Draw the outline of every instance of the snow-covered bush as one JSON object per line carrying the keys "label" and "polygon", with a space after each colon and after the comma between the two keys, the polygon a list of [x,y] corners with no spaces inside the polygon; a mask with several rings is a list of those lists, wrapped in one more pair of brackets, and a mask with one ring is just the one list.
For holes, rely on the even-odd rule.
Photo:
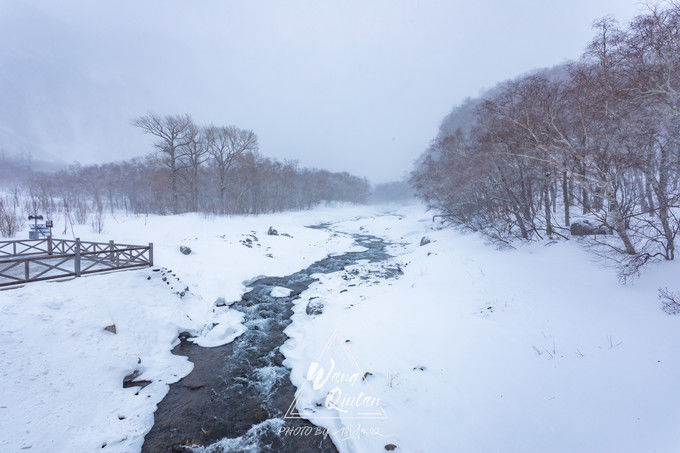
{"label": "snow-covered bush", "polygon": [[101,234],[104,230],[104,216],[103,211],[99,209],[93,213],[90,224],[91,230],[94,233]]}
{"label": "snow-covered bush", "polygon": [[23,220],[17,206],[9,200],[0,197],[0,235],[4,237],[11,237],[15,236],[17,232],[23,228]]}
{"label": "snow-covered bush", "polygon": [[86,224],[88,219],[89,209],[87,203],[80,202],[77,203],[73,212],[75,217],[76,222],[81,225]]}
{"label": "snow-covered bush", "polygon": [[670,315],[680,315],[680,295],[672,291],[667,288],[660,288],[658,292],[659,300],[663,311]]}

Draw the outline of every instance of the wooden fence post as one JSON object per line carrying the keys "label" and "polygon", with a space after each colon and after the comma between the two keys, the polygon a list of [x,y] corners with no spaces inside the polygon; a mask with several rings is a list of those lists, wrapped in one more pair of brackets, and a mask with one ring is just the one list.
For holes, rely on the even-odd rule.
{"label": "wooden fence post", "polygon": [[149,250],[148,254],[149,260],[149,266],[153,266],[153,244],[151,241],[149,244]]}
{"label": "wooden fence post", "polygon": [[80,238],[76,238],[75,243],[75,249],[74,270],[77,278],[81,276],[81,263],[80,242]]}
{"label": "wooden fence post", "polygon": [[53,248],[52,237],[50,236],[48,236],[47,241],[47,249],[48,255],[52,255],[53,253]]}
{"label": "wooden fence post", "polygon": [[109,254],[109,258],[113,263],[114,259],[114,255],[115,245],[113,240],[110,240],[109,243],[109,247],[111,251]]}
{"label": "wooden fence post", "polygon": [[29,260],[27,259],[25,260],[24,261],[24,265],[25,281],[29,282]]}

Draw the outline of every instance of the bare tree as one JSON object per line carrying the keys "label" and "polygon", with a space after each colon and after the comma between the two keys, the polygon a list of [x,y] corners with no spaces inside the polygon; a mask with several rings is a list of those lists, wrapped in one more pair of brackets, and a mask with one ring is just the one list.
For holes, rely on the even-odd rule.
{"label": "bare tree", "polygon": [[193,122],[190,115],[168,115],[163,117],[150,113],[134,120],[132,124],[137,127],[141,128],[144,132],[157,138],[154,145],[163,156],[165,165],[169,168],[171,183],[172,206],[173,213],[179,213],[178,177],[179,173],[183,167],[182,158],[187,146],[191,143]]}
{"label": "bare tree", "polygon": [[206,138],[207,148],[215,163],[218,175],[219,193],[219,205],[221,214],[226,212],[226,203],[225,196],[227,188],[226,183],[227,175],[237,158],[247,152],[256,152],[258,148],[257,136],[250,130],[241,129],[234,126],[218,127],[211,126],[207,128],[205,134]]}
{"label": "bare tree", "polygon": [[[469,101],[447,117],[436,140],[417,164],[411,179],[419,195],[432,207],[442,211],[451,223],[483,232],[492,238],[507,242],[518,236],[529,240],[554,235],[564,236],[573,222],[595,222],[595,233],[587,243],[623,264],[625,275],[654,258],[675,259],[675,239],[680,229],[680,39],[680,2],[669,2],[665,7],[653,6],[646,13],[636,17],[628,27],[621,27],[610,17],[595,22],[595,36],[579,62],[506,82],[489,91],[482,99]],[[560,202],[564,210],[564,225],[560,225],[555,213]],[[571,206],[582,206],[582,216],[575,219]]]}
{"label": "bare tree", "polygon": [[199,209],[198,197],[199,189],[199,171],[201,167],[208,159],[208,143],[206,131],[192,124],[187,133],[187,143],[184,148],[184,154],[189,174],[188,173],[191,204],[191,210],[195,212]]}

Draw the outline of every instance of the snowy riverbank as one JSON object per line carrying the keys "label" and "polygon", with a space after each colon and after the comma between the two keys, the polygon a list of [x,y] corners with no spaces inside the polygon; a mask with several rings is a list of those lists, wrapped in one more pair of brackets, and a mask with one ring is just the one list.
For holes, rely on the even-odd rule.
{"label": "snowy riverbank", "polygon": [[[680,355],[676,352],[680,341],[679,319],[661,312],[656,294],[659,286],[679,290],[677,263],[648,266],[641,278],[621,287],[614,270],[603,268],[574,241],[550,245],[534,244],[510,251],[496,251],[475,235],[450,230],[432,231],[432,217],[417,208],[400,210],[406,217],[385,216],[338,223],[333,228],[349,232],[367,232],[403,244],[391,247],[395,258],[376,268],[399,266],[404,275],[387,279],[363,279],[370,266],[354,266],[335,274],[322,276],[298,301],[285,351],[293,382],[303,390],[298,406],[315,424],[327,427],[340,451],[384,451],[385,445],[394,444],[402,451],[525,452],[679,451],[680,439],[676,424],[680,421]],[[360,373],[358,381],[344,380],[337,374],[315,391],[308,378],[309,365],[316,362],[327,374],[333,358],[335,373]],[[310,316],[304,311],[309,301],[325,305],[322,315]],[[332,388],[337,386],[331,405],[348,404],[343,409],[323,409]],[[386,418],[356,416],[362,410],[369,413],[380,406]],[[357,408],[356,401],[340,399],[360,395],[367,406]],[[423,234],[433,242],[419,247]]]}
{"label": "snowy riverbank", "polygon": [[[229,341],[242,332],[241,314],[226,307],[215,307],[215,301],[221,297],[228,303],[239,298],[245,289],[244,281],[259,275],[283,275],[293,272],[331,253],[340,252],[352,247],[352,239],[304,227],[322,221],[350,218],[360,211],[371,212],[372,207],[341,207],[261,216],[204,217],[196,215],[107,218],[106,234],[89,234],[87,225],[75,233],[85,240],[106,240],[115,238],[118,242],[141,243],[154,242],[157,273],[150,269],[89,276],[65,282],[43,282],[0,292],[0,403],[1,449],[11,451],[27,448],[31,451],[95,451],[106,445],[106,451],[139,451],[144,435],[152,426],[155,406],[167,392],[168,386],[191,371],[191,362],[170,353],[180,332],[187,331],[199,337],[194,340],[203,346],[215,346]],[[137,387],[122,388],[123,378],[135,370],[140,372],[138,379],[153,382],[141,390]],[[290,236],[267,236],[269,225]],[[179,245],[191,246],[191,255],[180,254]],[[111,325],[117,326],[115,334],[103,329]]]}
{"label": "snowy riverbank", "polygon": [[[7,451],[103,451],[138,451],[153,422],[153,411],[169,387],[192,370],[191,362],[170,352],[182,330],[197,335],[197,343],[210,346],[229,342],[243,330],[240,313],[214,303],[221,296],[228,303],[241,297],[245,281],[260,275],[290,275],[329,254],[357,249],[348,233],[368,233],[394,242],[387,250],[395,257],[381,263],[352,265],[339,272],[322,275],[296,302],[293,322],[285,331],[292,338],[282,347],[293,383],[301,390],[296,405],[301,414],[329,430],[339,451],[382,451],[392,443],[401,451],[500,451],[675,452],[679,445],[680,397],[679,320],[658,310],[657,288],[679,289],[676,263],[649,266],[640,278],[622,287],[614,270],[603,267],[574,241],[524,246],[516,250],[498,251],[474,235],[449,230],[433,230],[432,217],[417,206],[387,208],[346,206],[255,217],[205,217],[193,215],[109,219],[104,236],[78,232],[82,239],[115,239],[121,242],[154,242],[158,268],[85,277],[65,282],[43,282],[0,293],[0,424],[3,428],[0,444]],[[146,388],[122,388],[123,378],[136,369],[141,373],[135,379],[152,381]],[[356,402],[341,398],[361,394],[369,416],[359,417]],[[326,408],[328,391],[336,387],[335,409]],[[335,222],[328,231],[304,227],[322,222]],[[333,360],[337,376],[322,382]],[[290,236],[267,236],[269,225]],[[314,363],[311,377],[320,377],[315,389],[307,374]],[[190,246],[192,254],[180,254],[179,245]],[[428,236],[432,242],[420,247],[421,237]],[[116,334],[103,329],[115,323]]]}

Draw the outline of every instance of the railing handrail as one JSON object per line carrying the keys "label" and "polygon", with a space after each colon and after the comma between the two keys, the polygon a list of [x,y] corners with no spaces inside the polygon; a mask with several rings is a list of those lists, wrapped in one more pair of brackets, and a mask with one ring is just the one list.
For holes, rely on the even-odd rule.
{"label": "railing handrail", "polygon": [[[5,264],[17,261],[33,261],[45,259],[69,258],[73,258],[77,255],[74,253],[55,253],[51,255],[15,255],[15,258],[8,258],[0,259],[0,264]],[[112,252],[122,252],[144,250],[148,250],[150,246],[134,246],[123,249],[103,250],[80,252],[80,257],[85,256],[103,254],[109,254]]]}
{"label": "railing handrail", "polygon": [[[153,242],[146,245],[117,244],[112,241],[105,243],[65,239],[42,238],[31,240],[14,240],[0,241],[0,248],[13,244],[20,243],[27,247],[17,253],[16,245],[12,248],[15,254],[10,254],[6,252],[0,253],[0,266],[7,266],[0,269],[0,278],[12,280],[8,282],[0,282],[0,287],[58,278],[62,278],[74,276],[78,277],[85,274],[147,266],[153,266]],[[13,269],[20,269],[23,263],[24,274],[23,278],[6,273]],[[41,267],[36,275],[31,279],[30,263]],[[37,245],[47,242],[46,250],[38,249]],[[73,264],[73,272],[67,268],[71,259]],[[52,271],[61,272],[54,275],[44,275]]]}
{"label": "railing handrail", "polygon": [[[0,256],[7,256],[14,257],[36,255],[43,253],[49,253],[49,250],[41,250],[37,247],[43,243],[49,245],[50,238],[42,238],[40,239],[26,239],[4,240],[0,241]],[[82,251],[88,245],[96,245],[106,247],[110,247],[105,251],[119,251],[130,248],[143,248],[149,246],[116,243],[112,241],[108,242],[84,241],[80,241]],[[59,248],[60,243],[73,245],[77,242],[76,239],[56,238],[51,239],[53,249]],[[12,254],[2,250],[7,246],[13,244],[22,244],[27,246],[28,248],[20,251],[20,253]],[[37,248],[38,252],[34,251],[23,253]],[[114,244],[114,248],[109,248]],[[122,249],[117,247],[124,247]]]}

